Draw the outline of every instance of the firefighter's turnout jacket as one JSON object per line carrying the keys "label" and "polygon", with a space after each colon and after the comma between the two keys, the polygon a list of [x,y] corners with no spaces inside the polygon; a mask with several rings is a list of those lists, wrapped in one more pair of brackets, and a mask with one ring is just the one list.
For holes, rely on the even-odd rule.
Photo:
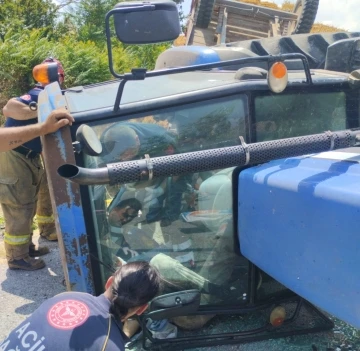
{"label": "firefighter's turnout jacket", "polygon": [[[13,141],[20,144],[13,150],[0,153],[0,200],[5,219],[5,233],[4,237],[7,260],[11,261],[28,257],[31,240],[33,219],[36,213],[40,232],[44,237],[52,233],[56,233],[46,176],[41,160],[41,153],[42,149],[39,137],[21,145],[22,141]],[[42,91],[43,87],[35,87],[26,94],[8,101],[3,111],[6,118],[5,127],[23,126],[37,123],[37,111],[32,106],[37,103],[39,93]]]}

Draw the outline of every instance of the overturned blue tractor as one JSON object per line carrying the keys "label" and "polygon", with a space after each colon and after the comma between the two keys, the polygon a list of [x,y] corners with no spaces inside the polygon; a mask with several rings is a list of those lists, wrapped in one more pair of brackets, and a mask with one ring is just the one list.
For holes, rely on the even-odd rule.
{"label": "overturned blue tractor", "polygon": [[[298,35],[239,43],[225,47],[201,48],[194,47],[172,48],[160,55],[155,71],[136,69],[124,75],[116,73],[112,63],[110,17],[114,16],[115,34],[125,43],[148,43],[175,39],[179,33],[176,6],[171,2],[121,3],[106,17],[110,68],[116,80],[60,91],[56,83],[49,85],[39,97],[39,119],[43,118],[50,109],[65,105],[75,118],[74,126],[43,138],[45,160],[60,240],[67,289],[102,294],[104,283],[119,262],[147,260],[158,267],[166,283],[161,295],[152,301],[147,312],[140,318],[142,348],[167,350],[251,342],[333,329],[333,316],[360,329],[358,308],[360,287],[357,270],[360,263],[356,224],[360,209],[359,125],[360,121],[360,39],[358,34]],[[320,338],[319,347],[329,344]],[[135,341],[132,347],[141,349]]]}

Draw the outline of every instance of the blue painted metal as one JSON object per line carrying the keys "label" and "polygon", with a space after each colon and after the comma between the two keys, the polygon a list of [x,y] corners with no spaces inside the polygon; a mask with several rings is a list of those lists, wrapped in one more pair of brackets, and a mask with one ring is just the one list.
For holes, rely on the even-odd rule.
{"label": "blue painted metal", "polygon": [[201,46],[186,46],[184,47],[178,47],[170,49],[168,50],[176,51],[180,51],[183,53],[187,53],[192,54],[193,60],[187,65],[194,65],[212,63],[216,62],[220,62],[220,58],[217,52],[209,48]]}
{"label": "blue painted metal", "polygon": [[[73,183],[66,181],[57,174],[57,170],[59,166],[65,163],[75,163],[75,160],[69,126],[55,133],[42,138],[43,144],[43,151],[49,186],[53,207],[57,230],[60,234],[59,239],[59,244],[67,289],[74,291],[80,291],[95,294],[94,284],[91,270],[90,253],[87,237],[80,195],[80,187]],[[58,83],[53,83],[48,86],[40,93],[38,102],[39,120],[43,122],[50,112],[56,108],[67,106],[65,100],[61,93]]]}
{"label": "blue painted metal", "polygon": [[158,59],[172,56],[175,54],[183,57],[186,62],[183,63],[182,66],[191,66],[201,64],[213,63],[221,61],[219,56],[217,52],[209,47],[199,46],[180,46],[178,47],[173,47],[167,50],[160,55]]}
{"label": "blue painted metal", "polygon": [[[245,170],[239,174],[239,232],[240,246],[242,254],[260,268],[290,289],[319,307],[360,329],[360,246],[359,235],[360,201],[360,165],[356,162],[343,161],[345,153],[323,153],[318,157],[282,159]],[[337,159],[326,159],[335,154]],[[359,161],[359,156],[352,159]]]}

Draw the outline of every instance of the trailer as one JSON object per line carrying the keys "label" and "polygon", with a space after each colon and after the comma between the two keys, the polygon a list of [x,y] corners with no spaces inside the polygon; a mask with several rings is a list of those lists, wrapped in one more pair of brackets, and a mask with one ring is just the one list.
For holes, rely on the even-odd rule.
{"label": "trailer", "polygon": [[188,20],[186,32],[186,45],[197,45],[206,46],[223,45],[244,40],[283,36],[295,34],[309,33],[316,17],[319,1],[317,0],[298,0],[294,6],[293,12],[289,12],[245,2],[233,0],[193,0],[191,6],[191,12]]}

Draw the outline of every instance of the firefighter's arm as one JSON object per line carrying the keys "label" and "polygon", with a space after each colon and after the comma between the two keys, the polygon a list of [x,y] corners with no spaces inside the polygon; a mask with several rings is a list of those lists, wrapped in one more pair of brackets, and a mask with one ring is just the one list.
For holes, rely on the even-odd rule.
{"label": "firefighter's arm", "polygon": [[10,117],[17,120],[26,120],[30,119],[37,118],[37,111],[31,110],[29,106],[29,105],[23,103],[15,98],[11,98],[4,107],[3,110],[3,114],[5,118]]}
{"label": "firefighter's arm", "polygon": [[71,125],[74,120],[72,116],[64,109],[58,109],[50,113],[45,122],[35,124],[22,127],[18,127],[0,128],[0,152],[7,151],[12,149],[28,141],[40,136],[55,132],[62,127],[67,125]]}

